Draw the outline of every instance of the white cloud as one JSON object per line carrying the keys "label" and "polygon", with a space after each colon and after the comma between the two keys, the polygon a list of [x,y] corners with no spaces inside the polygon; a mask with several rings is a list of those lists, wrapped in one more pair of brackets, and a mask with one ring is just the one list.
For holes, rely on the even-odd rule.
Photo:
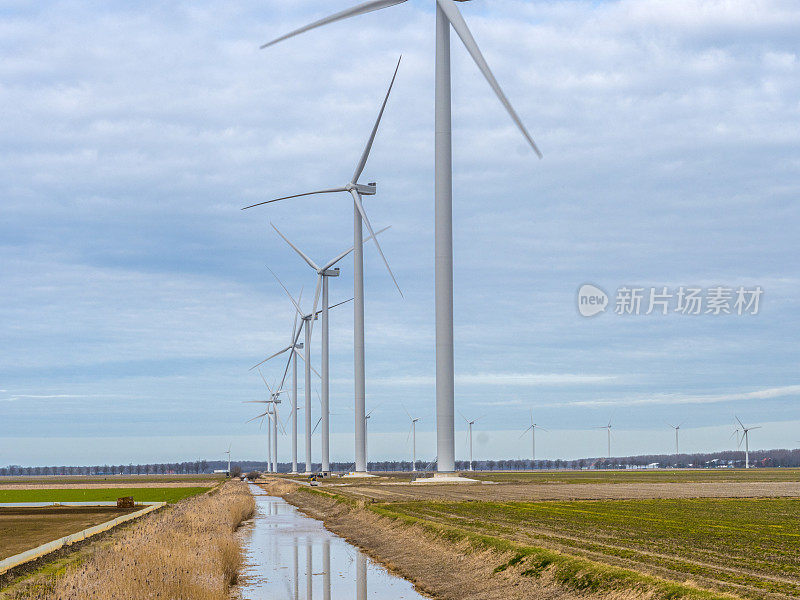
{"label": "white cloud", "polygon": [[[619,383],[619,377],[615,375],[593,375],[566,373],[476,373],[472,374],[457,374],[455,380],[457,385],[475,385],[534,386],[560,386]],[[398,376],[371,379],[371,383],[398,386],[426,386],[435,384],[435,378],[431,376]]]}
{"label": "white cloud", "polygon": [[763,400],[800,395],[800,385],[781,386],[746,392],[715,394],[686,395],[682,394],[655,394],[624,398],[569,401],[561,404],[552,404],[548,406],[571,406],[600,407],[658,405],[682,405],[726,403],[747,400]]}

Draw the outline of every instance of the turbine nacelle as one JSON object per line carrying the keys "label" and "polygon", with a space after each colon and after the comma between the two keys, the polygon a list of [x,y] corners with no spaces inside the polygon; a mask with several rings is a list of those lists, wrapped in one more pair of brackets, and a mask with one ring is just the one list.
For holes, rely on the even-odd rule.
{"label": "turbine nacelle", "polygon": [[367,184],[352,183],[348,183],[345,187],[345,191],[355,191],[362,195],[376,195],[377,182],[371,182]]}

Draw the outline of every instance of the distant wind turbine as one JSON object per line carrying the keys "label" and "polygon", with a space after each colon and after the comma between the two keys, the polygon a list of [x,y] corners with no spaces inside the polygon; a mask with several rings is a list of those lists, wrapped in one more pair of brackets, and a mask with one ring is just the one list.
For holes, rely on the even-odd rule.
{"label": "distant wind turbine", "polygon": [[270,387],[259,368],[258,371],[269,393],[269,400],[244,401],[247,403],[258,403],[267,404],[265,412],[252,418],[248,422],[258,419],[268,419],[267,425],[268,431],[268,471],[277,473],[277,438],[278,424],[283,430],[283,425],[279,422],[278,411],[278,406],[281,402],[280,395],[288,391]]}
{"label": "distant wind turbine", "polygon": [[[304,394],[305,398],[305,461],[306,469],[305,474],[311,474],[312,463],[311,444],[312,427],[311,394],[311,372],[316,373],[311,365],[311,357],[310,353],[311,343],[311,324],[322,311],[315,311],[306,314],[302,310],[299,303],[291,294],[277,275],[270,270],[273,276],[282,288],[293,304],[301,320],[301,325],[294,337],[293,344],[297,344],[300,335],[304,332],[305,338],[303,343],[305,370]],[[328,307],[330,309],[350,301],[351,299]],[[293,422],[296,427],[296,422],[293,417]],[[286,366],[288,370],[289,361]]]}
{"label": "distant wind turbine", "polygon": [[532,461],[535,462],[536,458],[535,433],[536,429],[540,429],[544,431],[549,431],[533,422],[532,410],[530,410],[530,426],[521,434],[520,438],[524,436],[528,431],[531,431],[532,437]]}
{"label": "distant wind turbine", "polygon": [[745,444],[745,451],[746,463],[745,468],[748,469],[749,467],[749,431],[760,428],[762,426],[746,427],[736,415],[735,417],[736,420],[742,429],[742,437]]}
{"label": "distant wind turbine", "polygon": [[599,426],[593,427],[599,429],[607,429],[607,457],[611,459],[611,431],[612,427],[610,418],[608,424],[604,426]]}
{"label": "distant wind turbine", "polygon": [[[333,266],[353,251],[353,246],[337,255],[322,266],[318,265],[286,237],[275,225],[271,223],[272,227],[278,234],[317,274],[317,281],[312,313],[315,314],[321,291],[322,297],[321,372],[322,388],[321,413],[322,419],[322,426],[321,430],[322,444],[321,471],[325,473],[330,473],[329,449],[330,451],[329,436],[330,431],[329,422],[329,325],[328,302],[328,277],[339,277],[339,270]],[[386,227],[371,235],[371,239],[390,228]]]}
{"label": "distant wind turbine", "polygon": [[364,419],[365,444],[365,450],[367,451],[366,458],[366,464],[368,464],[368,422],[371,417],[373,413],[378,407],[378,405],[365,414]]}
{"label": "distant wind turbine", "polygon": [[410,435],[412,442],[412,472],[416,472],[416,423],[422,419],[419,417],[413,418],[410,414],[406,409],[404,405],[403,408],[407,415],[410,421],[410,425],[409,434],[407,437],[407,442]]}
{"label": "distant wind turbine", "polygon": [[459,413],[463,420],[467,423],[468,427],[468,434],[469,456],[469,471],[474,471],[473,464],[473,445],[472,428],[475,423],[483,417],[483,416],[477,418],[473,420],[468,420],[463,414],[459,412]]}
{"label": "distant wind turbine", "polygon": [[[435,186],[435,265],[436,377],[437,472],[445,473],[455,472],[455,448],[453,316],[452,157],[450,27],[454,29],[479,69],[521,133],[537,155],[541,158],[541,153],[491,71],[461,13],[453,0],[436,0],[435,103]],[[351,17],[390,7],[406,0],[369,0],[309,24],[260,46],[264,48],[307,31]],[[363,412],[356,406],[356,428]]]}
{"label": "distant wind turbine", "polygon": [[679,453],[679,433],[680,429],[684,423],[680,423],[680,424],[676,426],[668,423],[669,426],[675,430],[675,454],[678,455]]}
{"label": "distant wind turbine", "polygon": [[[297,474],[297,450],[298,446],[297,441],[297,415],[298,411],[297,394],[298,387],[297,380],[297,358],[303,359],[303,355],[299,352],[304,346],[302,342],[298,343],[297,329],[298,313],[293,310],[294,316],[293,327],[290,344],[284,348],[268,357],[252,367],[250,370],[254,369],[274,358],[288,351],[289,351],[289,357],[280,387],[282,388],[288,369],[290,363],[292,367],[292,402],[290,415],[292,419],[292,439],[291,441],[292,451],[291,455],[292,459],[292,474]],[[303,291],[301,287],[298,303],[302,303],[302,297]]]}
{"label": "distant wind turbine", "polygon": [[231,454],[231,448],[232,444],[231,442],[227,451],[223,452],[223,454],[227,454],[228,458],[228,467],[227,471],[229,477],[230,476],[231,470],[231,458],[230,460]]}

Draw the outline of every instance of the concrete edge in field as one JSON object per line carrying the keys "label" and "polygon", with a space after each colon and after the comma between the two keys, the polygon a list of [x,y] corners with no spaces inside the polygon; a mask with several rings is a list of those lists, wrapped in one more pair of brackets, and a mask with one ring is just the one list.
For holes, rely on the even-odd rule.
{"label": "concrete edge in field", "polygon": [[0,576],[11,569],[35,560],[60,549],[85,540],[100,533],[110,530],[121,524],[132,520],[159,509],[166,505],[166,502],[148,502],[146,507],[138,511],[121,516],[114,519],[55,540],[7,558],[0,561]]}

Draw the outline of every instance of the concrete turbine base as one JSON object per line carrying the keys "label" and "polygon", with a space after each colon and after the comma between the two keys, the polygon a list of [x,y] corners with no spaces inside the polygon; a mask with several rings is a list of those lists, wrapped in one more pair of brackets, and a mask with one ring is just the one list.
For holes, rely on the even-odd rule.
{"label": "concrete turbine base", "polygon": [[342,478],[369,478],[378,477],[375,475],[373,475],[366,472],[350,472],[342,476]]}
{"label": "concrete turbine base", "polygon": [[434,473],[432,477],[422,478],[414,480],[411,484],[459,484],[480,483],[478,480],[464,477],[459,475],[456,473]]}

